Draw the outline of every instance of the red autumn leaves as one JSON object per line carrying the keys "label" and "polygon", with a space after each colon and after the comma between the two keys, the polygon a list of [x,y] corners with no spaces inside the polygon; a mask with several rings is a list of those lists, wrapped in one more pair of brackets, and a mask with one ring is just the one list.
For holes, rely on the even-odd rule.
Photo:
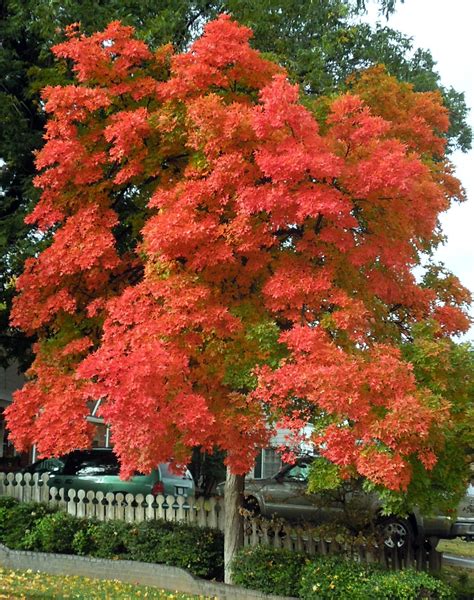
{"label": "red autumn leaves", "polygon": [[[207,26],[204,34],[185,55],[173,56],[168,46],[154,54],[133,37],[132,30],[113,22],[106,31],[86,38],[73,29],[69,40],[53,49],[58,57],[70,59],[78,84],[45,90],[46,108],[50,113],[45,145],[37,159],[42,197],[29,220],[56,229],[51,246],[29,264],[19,281],[12,323],[39,337],[31,380],[8,410],[9,429],[19,449],[35,441],[41,453],[53,453],[84,445],[90,433],[84,422],[87,401],[102,397],[101,414],[109,425],[125,475],[171,458],[184,463],[193,446],[224,449],[234,473],[249,470],[257,448],[266,443],[275,422],[299,431],[302,423],[324,423],[314,440],[321,452],[340,467],[342,477],[359,474],[393,489],[407,488],[414,459],[432,467],[448,407],[435,405],[427,391],[420,388],[397,348],[416,321],[433,318],[440,322],[440,335],[464,329],[468,322],[462,311],[469,294],[452,279],[451,293],[418,284],[410,271],[434,240],[437,217],[461,191],[441,158],[443,146],[440,131],[447,127],[446,111],[434,94],[417,94],[376,68],[355,81],[353,93],[322,101],[324,115],[319,122],[280,69],[249,47],[250,31],[224,16]],[[254,333],[273,329],[281,332],[278,340]]]}

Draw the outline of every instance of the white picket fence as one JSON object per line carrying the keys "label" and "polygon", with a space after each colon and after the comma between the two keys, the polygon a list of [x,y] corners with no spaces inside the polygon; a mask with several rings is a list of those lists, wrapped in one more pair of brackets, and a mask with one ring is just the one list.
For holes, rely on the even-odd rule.
{"label": "white picket fence", "polygon": [[[148,520],[160,519],[185,523],[224,531],[224,505],[223,498],[187,498],[179,496],[116,494],[90,491],[58,489],[47,485],[48,475],[9,473],[0,473],[0,496],[8,496],[23,502],[35,501],[47,503],[80,518],[94,518],[101,521],[116,519],[132,523],[137,523]],[[287,523],[276,523],[260,518],[251,518],[247,516],[244,521],[244,546],[265,545],[304,553],[308,555],[343,554],[364,562],[379,562],[391,569],[397,570],[401,568],[412,567],[422,570],[438,570],[441,564],[441,554],[422,545],[415,549],[409,547],[401,552],[396,548],[390,550],[381,545],[341,544],[322,535],[320,528],[302,527],[293,526]]]}
{"label": "white picket fence", "polygon": [[12,473],[0,473],[0,496],[8,496],[23,502],[35,501],[47,503],[78,517],[94,518],[101,521],[116,519],[132,523],[137,523],[147,520],[159,519],[181,522],[224,531],[224,517],[223,498],[185,498],[184,496],[142,495],[104,493],[100,491],[67,490],[47,486],[48,475]]}

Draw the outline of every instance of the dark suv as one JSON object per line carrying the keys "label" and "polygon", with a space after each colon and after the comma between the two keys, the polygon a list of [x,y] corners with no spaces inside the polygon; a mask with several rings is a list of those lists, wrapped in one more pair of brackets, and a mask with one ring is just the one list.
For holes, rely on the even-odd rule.
{"label": "dark suv", "polygon": [[123,480],[119,476],[120,465],[117,457],[111,449],[76,450],[58,459],[46,459],[38,461],[24,471],[43,473],[48,472],[49,476],[48,486],[69,489],[118,493],[168,495],[189,497],[194,496],[195,486],[189,470],[185,469],[180,475],[171,471],[168,463],[161,463],[147,475],[137,474],[127,480]]}

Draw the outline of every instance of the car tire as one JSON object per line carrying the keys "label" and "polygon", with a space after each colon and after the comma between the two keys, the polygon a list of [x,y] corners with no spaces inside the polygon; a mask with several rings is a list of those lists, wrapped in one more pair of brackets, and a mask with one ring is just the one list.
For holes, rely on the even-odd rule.
{"label": "car tire", "polygon": [[259,504],[257,499],[253,496],[249,496],[244,498],[243,505],[243,509],[249,512],[251,517],[255,517],[260,515],[261,512]]}
{"label": "car tire", "polygon": [[415,539],[413,529],[408,520],[397,517],[388,517],[380,520],[378,524],[378,530],[380,533],[385,548],[389,550],[396,548],[400,550],[405,550],[408,548],[413,546]]}

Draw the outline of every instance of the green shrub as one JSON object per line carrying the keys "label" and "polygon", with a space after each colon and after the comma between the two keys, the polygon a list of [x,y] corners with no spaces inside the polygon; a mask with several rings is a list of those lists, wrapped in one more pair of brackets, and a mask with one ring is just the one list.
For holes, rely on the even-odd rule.
{"label": "green shrub", "polygon": [[286,550],[280,549],[274,549],[267,546],[257,546],[241,549],[236,556],[232,564],[232,574],[234,583],[247,588],[258,590],[266,593],[290,596],[297,596],[299,583],[303,567],[307,561],[304,555]]}
{"label": "green shrub", "polygon": [[91,534],[92,539],[91,544],[94,556],[101,558],[114,558],[127,553],[127,548],[125,542],[131,528],[131,524],[118,520],[109,521],[97,523],[97,527],[92,529]]}
{"label": "green shrub", "polygon": [[0,496],[0,509],[10,509],[18,505],[19,501],[14,498],[7,496]]}
{"label": "green shrub", "polygon": [[208,579],[223,580],[223,568],[224,538],[221,532],[210,529],[177,524],[173,530],[168,532],[163,535],[160,546],[161,550],[157,557],[157,562],[186,569],[196,576]]}
{"label": "green shrub", "polygon": [[380,567],[348,560],[341,557],[333,556],[329,557],[319,557],[314,559],[303,568],[301,579],[300,596],[305,600],[316,600],[335,599],[367,600],[372,597],[367,595],[367,591],[370,587],[369,583],[374,575],[378,575]]}
{"label": "green shrub", "polygon": [[83,527],[85,522],[67,513],[57,512],[45,516],[35,523],[34,527],[25,537],[23,543],[23,547],[27,549],[55,553],[73,553],[73,539],[77,532]]}
{"label": "green shrub", "polygon": [[367,587],[366,599],[377,600],[450,600],[455,598],[455,594],[451,590],[446,584],[425,572],[418,572],[410,569],[397,572],[383,573],[373,576]]}
{"label": "green shrub", "polygon": [[18,501],[10,497],[0,497],[0,543],[4,543],[4,537],[7,524],[9,524],[11,520],[10,514],[12,509],[18,504]]}
{"label": "green shrub", "polygon": [[133,526],[128,531],[125,542],[129,555],[132,560],[147,562],[159,562],[161,547],[163,536],[176,528],[174,523],[161,520],[149,520]]}
{"label": "green shrub", "polygon": [[144,522],[131,528],[126,539],[127,548],[131,559],[164,564],[185,568],[198,577],[222,579],[223,574],[223,537],[221,533],[210,529],[206,529],[165,521],[156,520]]}
{"label": "green shrub", "polygon": [[418,572],[410,569],[396,572],[383,571],[378,565],[369,565],[348,560],[341,557],[322,557],[312,561],[303,570],[301,581],[300,596],[305,600],[345,599],[360,600],[451,600],[455,598],[455,594],[443,582],[424,572]]}
{"label": "green shrub", "polygon": [[29,549],[25,545],[25,541],[28,545],[28,539],[37,522],[46,516],[57,512],[56,509],[44,504],[38,503],[17,503],[9,509],[2,527],[2,537],[1,541],[8,547],[12,549]]}
{"label": "green shrub", "polygon": [[98,532],[100,525],[97,521],[87,521],[82,528],[79,529],[74,535],[72,542],[72,549],[73,553],[81,556],[96,555],[98,550],[97,542]]}

